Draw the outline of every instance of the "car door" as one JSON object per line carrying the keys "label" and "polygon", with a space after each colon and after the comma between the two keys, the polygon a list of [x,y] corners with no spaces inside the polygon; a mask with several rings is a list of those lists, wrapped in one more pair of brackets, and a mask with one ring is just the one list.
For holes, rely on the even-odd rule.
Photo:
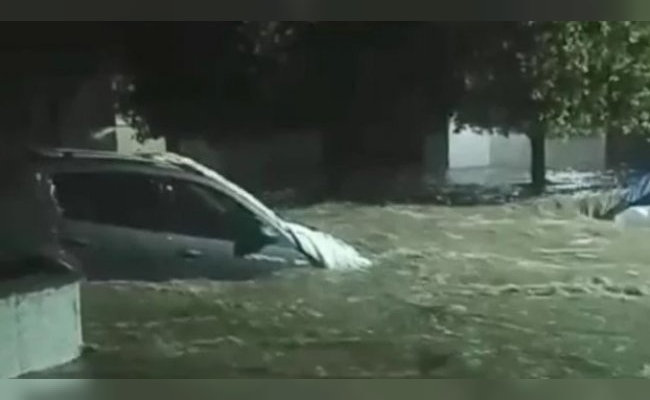
{"label": "car door", "polygon": [[63,245],[81,261],[84,273],[89,280],[158,280],[160,273],[156,270],[155,257],[152,253],[155,243],[165,240],[159,231],[161,218],[160,209],[160,184],[155,178],[144,174],[125,172],[101,171],[85,171],[83,172],[65,172],[53,173],[52,178],[55,188],[55,194],[63,215],[61,238]]}
{"label": "car door", "polygon": [[[231,215],[236,211],[244,214],[243,218],[257,218],[249,211],[232,198],[210,186],[194,181],[174,178],[166,180],[163,185],[165,196],[165,230],[168,234],[168,258],[160,261],[169,267],[177,278],[206,278],[224,280],[245,280],[269,275],[283,268],[306,265],[308,263],[304,257],[293,245],[281,235],[277,235],[277,241],[262,248],[259,252],[239,257],[235,255],[235,229]],[[268,231],[272,228],[262,227]],[[273,232],[267,231],[272,236]]]}

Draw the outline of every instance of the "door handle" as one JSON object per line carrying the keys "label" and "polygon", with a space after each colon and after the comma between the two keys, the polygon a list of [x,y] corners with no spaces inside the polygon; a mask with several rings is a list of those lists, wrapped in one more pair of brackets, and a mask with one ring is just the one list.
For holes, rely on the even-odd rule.
{"label": "door handle", "polygon": [[194,259],[198,258],[202,256],[202,252],[198,250],[194,249],[185,249],[181,251],[181,256],[184,258],[190,259]]}
{"label": "door handle", "polygon": [[71,238],[63,238],[62,241],[63,244],[66,245],[73,247],[86,247],[90,245],[90,241],[86,239],[73,237]]}

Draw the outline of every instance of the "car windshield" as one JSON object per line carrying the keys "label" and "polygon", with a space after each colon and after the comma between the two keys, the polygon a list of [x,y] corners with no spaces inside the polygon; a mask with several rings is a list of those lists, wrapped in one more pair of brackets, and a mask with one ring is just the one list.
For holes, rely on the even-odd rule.
{"label": "car windshield", "polygon": [[188,187],[194,194],[198,196],[212,208],[223,214],[232,213],[243,209],[247,211],[244,207],[233,199],[214,190],[210,190],[199,185],[192,185]]}

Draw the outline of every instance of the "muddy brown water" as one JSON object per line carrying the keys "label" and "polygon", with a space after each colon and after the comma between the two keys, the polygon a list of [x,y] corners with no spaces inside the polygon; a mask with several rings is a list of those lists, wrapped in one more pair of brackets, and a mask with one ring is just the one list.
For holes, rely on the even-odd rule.
{"label": "muddy brown water", "polygon": [[201,281],[154,284],[120,283],[87,284],[83,289],[84,335],[89,349],[79,361],[35,376],[40,377],[77,377],[204,378],[229,377],[426,377],[449,378],[600,378],[645,377],[650,376],[650,346],[647,342],[650,283],[649,248],[645,234],[621,231],[610,223],[534,203],[460,208],[433,206],[370,206],[330,203],[284,212],[294,219],[321,228],[349,241],[375,261],[374,267],[359,271],[297,271],[264,282],[226,283]]}

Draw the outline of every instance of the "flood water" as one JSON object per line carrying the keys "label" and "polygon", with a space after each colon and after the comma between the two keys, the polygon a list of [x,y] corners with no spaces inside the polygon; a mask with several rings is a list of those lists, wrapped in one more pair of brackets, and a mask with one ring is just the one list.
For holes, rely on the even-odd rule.
{"label": "flood water", "polygon": [[368,377],[509,378],[600,378],[645,377],[650,374],[650,346],[647,342],[650,283],[650,247],[642,233],[622,231],[611,224],[530,202],[499,206],[455,207],[402,205],[374,206],[332,203],[285,211],[291,218],[335,234],[351,243],[375,261],[373,268],[357,271],[298,271],[263,282],[229,283],[198,281],[157,284],[131,283],[86,284],[82,294],[86,353],[78,362],[36,375],[40,377],[93,378]]}

